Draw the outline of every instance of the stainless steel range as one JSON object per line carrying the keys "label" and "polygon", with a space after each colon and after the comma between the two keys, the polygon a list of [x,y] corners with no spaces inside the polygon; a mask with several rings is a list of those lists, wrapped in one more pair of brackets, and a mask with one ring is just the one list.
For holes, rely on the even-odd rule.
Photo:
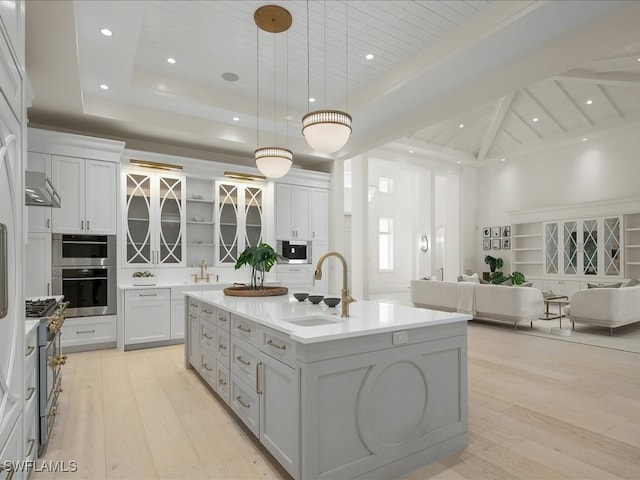
{"label": "stainless steel range", "polygon": [[66,355],[62,355],[60,330],[65,319],[65,311],[70,302],[62,302],[63,296],[41,298],[30,298],[26,300],[26,317],[40,319],[40,323],[38,327],[39,381],[39,413],[40,417],[39,454],[44,454],[57,412],[58,396],[62,392],[61,381],[61,366],[66,363]]}

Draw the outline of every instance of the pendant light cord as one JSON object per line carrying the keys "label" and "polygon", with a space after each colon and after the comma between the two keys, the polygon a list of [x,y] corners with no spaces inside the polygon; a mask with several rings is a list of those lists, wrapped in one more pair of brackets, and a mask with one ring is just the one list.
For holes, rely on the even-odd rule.
{"label": "pendant light cord", "polygon": [[273,112],[274,128],[273,126],[274,135],[273,146],[275,147],[277,144],[276,138],[277,136],[277,123],[276,119],[277,105],[276,79],[276,35],[274,32],[273,37],[273,63],[274,61],[273,75],[274,103]]}
{"label": "pendant light cord", "polygon": [[324,107],[326,110],[327,100],[327,54],[326,31],[327,18],[326,11],[326,0],[324,0],[323,4],[324,24],[324,40],[323,38],[324,46]]}
{"label": "pendant light cord", "polygon": [[345,93],[346,97],[345,102],[346,108],[346,112],[349,112],[349,104],[348,106],[349,92],[348,84],[349,78],[348,62],[349,52],[349,9],[348,2],[349,1],[345,0],[345,47],[346,52],[345,63],[345,87],[346,91]]}
{"label": "pendant light cord", "polygon": [[260,93],[259,82],[259,29],[256,25],[256,88],[257,105],[256,110],[256,149],[260,148],[259,137],[259,126],[260,98],[259,91]]}
{"label": "pendant light cord", "polygon": [[309,23],[309,0],[306,0],[306,18],[307,40],[307,102],[308,106],[307,111],[309,114],[310,110],[310,46]]}

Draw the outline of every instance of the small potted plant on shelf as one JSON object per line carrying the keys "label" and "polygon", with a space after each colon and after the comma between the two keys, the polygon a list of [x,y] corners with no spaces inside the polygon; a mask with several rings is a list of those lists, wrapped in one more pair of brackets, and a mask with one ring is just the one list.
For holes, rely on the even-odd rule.
{"label": "small potted plant on shelf", "polygon": [[276,263],[278,256],[274,250],[269,244],[261,243],[262,244],[249,246],[241,253],[236,262],[235,267],[236,270],[246,265],[251,266],[251,277],[249,286],[237,286],[225,288],[224,294],[234,296],[260,296],[283,295],[287,293],[288,289],[284,287],[276,287],[264,286],[264,281],[265,273],[269,271]]}
{"label": "small potted plant on shelf", "polygon": [[132,281],[133,285],[137,286],[156,285],[156,279],[155,275],[148,271],[138,271],[133,273],[132,277]]}

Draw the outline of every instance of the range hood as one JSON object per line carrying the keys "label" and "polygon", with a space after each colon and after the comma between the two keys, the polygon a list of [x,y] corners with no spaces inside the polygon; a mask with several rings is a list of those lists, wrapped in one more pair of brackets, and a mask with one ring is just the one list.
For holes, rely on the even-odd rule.
{"label": "range hood", "polygon": [[59,208],[61,199],[58,193],[50,181],[43,172],[27,171],[25,173],[25,204],[31,206],[39,206]]}

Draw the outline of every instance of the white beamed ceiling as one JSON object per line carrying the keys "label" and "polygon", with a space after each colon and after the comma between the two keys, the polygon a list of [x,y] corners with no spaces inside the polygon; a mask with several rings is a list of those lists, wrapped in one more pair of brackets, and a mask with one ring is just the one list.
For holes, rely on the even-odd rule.
{"label": "white beamed ceiling", "polygon": [[[35,98],[27,114],[31,125],[126,140],[131,147],[190,153],[210,159],[225,153],[225,160],[252,165],[252,154],[257,145],[256,127],[261,145],[275,144],[293,149],[297,167],[327,170],[332,158],[345,158],[386,146],[420,152],[438,151],[457,152],[466,164],[480,164],[558,140],[576,137],[640,119],[640,2],[610,1],[551,1],[312,1],[307,1],[276,1],[291,12],[294,22],[288,33],[275,35],[257,31],[252,14],[267,1],[27,2],[27,72]],[[353,117],[353,134],[346,147],[333,157],[310,150],[300,132],[300,118],[310,109],[347,108]],[[239,82],[228,82],[221,78],[226,71],[239,75]],[[98,32],[104,26],[115,33],[109,39]],[[307,103],[308,93],[319,100],[314,104]],[[101,82],[110,85],[109,91],[99,89]],[[376,55],[370,62],[364,58],[367,52]],[[167,64],[168,56],[176,59],[176,65]]]}

